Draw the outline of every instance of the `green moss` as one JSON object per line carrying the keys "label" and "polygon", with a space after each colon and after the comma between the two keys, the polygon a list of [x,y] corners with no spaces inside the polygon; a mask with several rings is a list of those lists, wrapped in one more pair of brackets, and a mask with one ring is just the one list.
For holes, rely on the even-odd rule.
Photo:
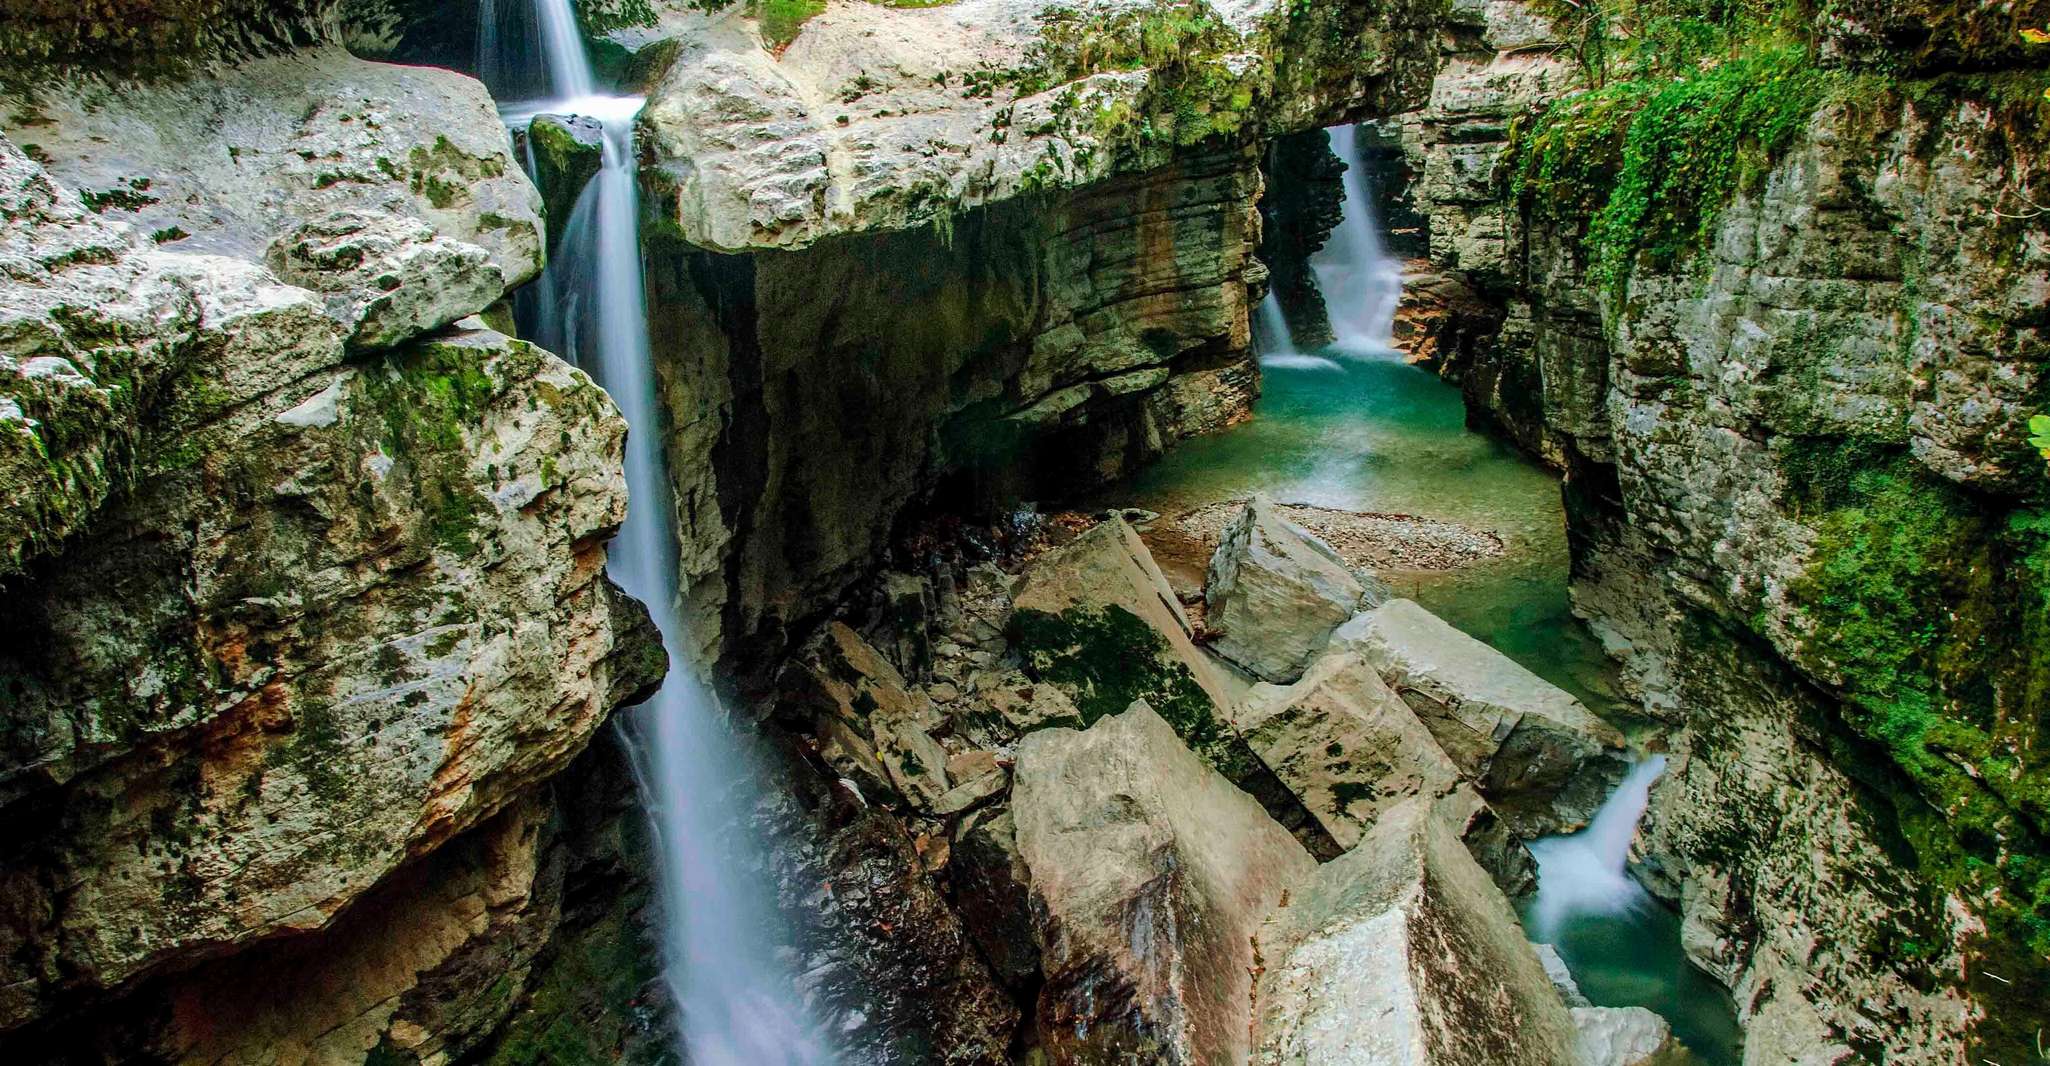
{"label": "green moss", "polygon": [[1594,281],[1619,296],[1640,259],[1663,272],[1706,249],[1724,208],[1742,191],[1754,189],[1804,129],[1829,92],[1848,86],[1847,77],[1818,70],[1801,46],[1779,45],[1755,49],[1679,78],[1625,81],[1561,98],[1515,131],[1508,167],[1511,191],[1532,217],[1585,227],[1584,243]]}
{"label": "green moss", "polygon": [[[1901,831],[1925,886],[1936,893],[1955,892],[1972,901],[1990,929],[1973,950],[2008,954],[2007,989],[1979,981],[1974,991],[2005,1001],[2017,981],[2043,983],[2050,946],[2050,764],[2041,747],[2050,712],[2050,514],[2028,509],[2007,512],[1926,474],[1902,449],[1884,441],[1807,441],[1787,447],[1782,461],[1795,490],[1788,503],[1817,533],[1808,568],[1786,590],[1787,599],[1813,627],[1796,657],[1814,672],[1839,679],[1845,724],[1877,744],[1926,807],[1902,806]],[[2013,1036],[1982,1031],[1987,1048],[2010,1048]]]}
{"label": "green moss", "polygon": [[432,544],[453,555],[466,556],[478,545],[479,516],[491,506],[471,480],[466,435],[482,421],[486,407],[496,399],[502,386],[484,367],[493,351],[461,345],[428,343],[414,346],[391,358],[383,372],[365,374],[365,392],[382,420],[381,446],[388,457],[407,465],[417,483],[416,500],[424,519],[424,531]]}
{"label": "green moss", "polygon": [[1235,782],[1256,770],[1256,761],[1239,736],[1217,716],[1211,698],[1148,622],[1114,604],[1106,607],[1076,607],[1057,615],[1030,609],[1017,610],[1013,620],[1014,642],[1024,656],[1026,670],[1036,680],[1060,686],[1075,701],[1085,727],[1106,716],[1124,712],[1134,701],[1144,700],[1175,729],[1192,751]]}
{"label": "green moss", "polygon": [[470,198],[470,187],[482,179],[503,177],[504,161],[497,157],[481,157],[468,154],[444,136],[438,136],[432,146],[413,146],[408,155],[411,173],[407,183],[414,192],[425,196],[435,208],[445,209]]}

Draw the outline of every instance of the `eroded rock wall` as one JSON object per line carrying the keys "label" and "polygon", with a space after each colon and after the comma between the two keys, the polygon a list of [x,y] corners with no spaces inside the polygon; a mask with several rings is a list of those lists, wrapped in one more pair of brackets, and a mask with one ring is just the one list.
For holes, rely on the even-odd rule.
{"label": "eroded rock wall", "polygon": [[[1589,234],[1617,185],[1636,101],[1621,87],[1539,112],[1566,85],[1509,44],[1448,68],[1409,131],[1426,176],[1414,192],[1432,218],[1432,253],[1501,324],[1471,335],[1442,367],[1463,382],[1471,411],[1566,473],[1576,604],[1625,662],[1648,710],[1676,726],[1672,767],[1656,791],[1642,841],[1654,884],[1683,907],[1691,956],[1734,987],[1748,1029],[1747,1062],[2026,1060],[2045,991],[2044,929],[2040,647],[2042,461],[2022,441],[2027,416],[2040,407],[2043,309],[2050,273],[2038,209],[2020,202],[2045,165],[2033,109],[2043,81],[2002,42],[1958,58],[1968,19],[1936,23],[1909,81],[1843,60],[1885,45],[1912,5],[1871,5],[1829,28],[1819,65],[1791,65],[1783,53],[1739,61],[1786,72],[1783,85],[1813,85],[1782,139],[1743,142],[1726,199],[1709,198],[1700,239],[1656,244],[1661,200],[1631,229]],[[1680,160],[1719,149],[1698,133],[1662,149]],[[1483,43],[1526,24],[1489,12]]]}
{"label": "eroded rock wall", "polygon": [[[433,1062],[474,1052],[521,1001],[558,921],[570,861],[553,786],[615,708],[655,682],[665,665],[645,613],[604,578],[605,542],[624,515],[623,420],[588,376],[475,318],[540,269],[541,206],[482,87],[449,72],[376,66],[324,46],[268,57],[167,36],[170,62],[138,81],[45,68],[8,88],[0,150],[5,308],[0,315],[0,472],[10,506],[1,528],[0,795],[10,826],[0,837],[0,1043],[27,1061],[142,1055],[210,1061],[249,1055],[360,1062],[375,1049]],[[207,27],[216,38],[269,32],[261,21]],[[187,12],[175,5],[137,12],[136,26]],[[235,10],[195,4],[190,13],[233,19]]]}
{"label": "eroded rock wall", "polygon": [[1251,252],[1258,238],[1258,173],[1247,153],[1228,150],[1070,193],[966,213],[945,233],[909,230],[822,242],[804,250],[731,256],[660,244],[649,255],[657,359],[674,426],[670,441],[697,640],[769,638],[825,606],[879,558],[902,511],[940,489],[973,506],[1070,495],[1135,468],[1177,440],[1244,419],[1259,382],[1248,348],[1249,299],[1265,278]]}

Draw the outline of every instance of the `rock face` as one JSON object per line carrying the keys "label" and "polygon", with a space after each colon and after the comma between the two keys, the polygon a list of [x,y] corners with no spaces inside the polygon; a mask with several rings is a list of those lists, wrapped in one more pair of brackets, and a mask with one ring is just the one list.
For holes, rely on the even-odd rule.
{"label": "rock face", "polygon": [[1213,650],[1268,682],[1287,684],[1296,681],[1336,628],[1361,607],[1367,590],[1341,557],[1327,545],[1281,516],[1270,499],[1256,495],[1225,531],[1211,559],[1205,591],[1207,628],[1213,633]]}
{"label": "rock face", "polygon": [[875,234],[788,251],[723,256],[658,243],[649,275],[659,373],[673,424],[670,467],[678,473],[691,629],[703,641],[731,640],[736,654],[774,655],[778,633],[831,603],[884,552],[901,511],[939,486],[948,499],[984,507],[1078,491],[1133,469],[1178,440],[1244,419],[1259,382],[1249,348],[1248,306],[1262,275],[1255,260],[1257,176],[1246,154],[1194,155],[1149,175],[1116,179],[1039,203],[1009,202],[955,218],[949,241],[929,230]]}
{"label": "rock face", "polygon": [[1318,869],[1259,932],[1259,1043],[1251,1061],[1264,1064],[1366,1063],[1377,1064],[1574,1064],[1574,1024],[1505,900],[1426,797],[1416,797],[1385,811],[1356,849]]}
{"label": "rock face", "polygon": [[1577,1066],[1650,1066],[1677,1056],[1668,1023],[1656,1013],[1641,1007],[1610,1008],[1574,1007],[1570,1012],[1575,1028],[1575,1049]]}
{"label": "rock face", "polygon": [[[1683,73],[1677,93],[1746,71],[1784,71],[1794,87],[1779,139],[1743,164],[1751,177],[1715,191],[1653,198],[1645,219],[1684,199],[1710,201],[1681,212],[1696,235],[1664,253],[1593,237],[1592,217],[1608,206],[1648,97],[1626,92],[1572,98],[1524,124],[1513,169],[1498,169],[1501,141],[1478,134],[1529,99],[1530,80],[1495,91],[1473,76],[1440,81],[1433,102],[1472,94],[1471,123],[1423,119],[1417,150],[1433,160],[1477,156],[1471,184],[1426,179],[1435,262],[1461,270],[1506,324],[1462,371],[1471,408],[1567,472],[1577,604],[1623,657],[1648,711],[1677,725],[1675,769],[1655,792],[1643,839],[1661,890],[1684,907],[1690,953],[1736,988],[1751,1063],[1857,1056],[1906,1063],[2025,1059],[2036,1053],[2027,1023],[2050,984],[2039,923],[2045,833],[2039,671],[2042,461],[2022,441],[2041,375],[2041,311],[2050,265],[2039,234],[2001,205],[2045,164],[2026,109],[1986,87],[2025,66],[2007,19],[2040,17],[2041,7],[1964,10],[1881,0],[1836,9],[1817,26],[1822,67],[1760,48],[1715,71]],[[1668,142],[1660,167],[1688,167],[1713,146],[1683,135]],[[1487,69],[1528,61],[1480,40],[1497,26],[1477,19],[1474,42]]]}
{"label": "rock face", "polygon": [[1054,1062],[1144,1061],[1183,1064],[1245,1061],[1250,1049],[1252,986],[1258,963],[1252,943],[1262,917],[1316,862],[1261,807],[1189,752],[1168,724],[1142,702],[1083,731],[1048,729],[1028,735],[1020,746],[1014,809],[1018,841],[1041,922],[1045,983],[1038,997],[1039,1036]]}
{"label": "rock face", "polygon": [[1526,837],[1581,823],[1601,801],[1620,766],[1621,735],[1569,695],[1409,600],[1395,599],[1357,617],[1332,636],[1332,647],[1350,651],[1372,666],[1411,707],[1454,762]]}
{"label": "rock face", "polygon": [[[0,197],[11,220],[1,241],[0,474],[10,506],[0,525],[0,674],[10,695],[0,719],[0,802],[21,828],[0,845],[0,1034],[30,1043],[73,1026],[113,1034],[89,1012],[118,996],[109,1018],[171,1020],[133,1042],[212,1061],[255,1047],[315,1058],[365,1054],[381,1043],[454,1058],[478,1047],[514,1007],[555,920],[562,867],[546,784],[569,766],[613,708],[660,677],[663,656],[642,611],[604,580],[604,543],[625,513],[621,418],[584,374],[471,318],[539,269],[539,204],[482,89],[447,71],[388,69],[317,49],[132,83],[37,70],[37,94],[0,107]],[[190,1023],[219,981],[247,991],[218,1031]],[[144,37],[183,15],[169,7],[136,25]],[[238,4],[188,7],[233,16]]]}
{"label": "rock face", "polygon": [[1150,3],[1120,0],[1081,13],[1037,0],[963,0],[926,9],[830,4],[788,42],[764,41],[764,28],[721,14],[683,15],[663,29],[680,41],[679,52],[651,96],[647,116],[667,216],[694,246],[725,250],[799,247],[837,234],[940,223],[961,210],[1037,192],[1086,186],[1122,172],[1156,168],[1199,142],[1249,144],[1271,128],[1283,132],[1326,124],[1363,105],[1393,111],[1420,97],[1429,74],[1434,8],[1420,3],[1311,11],[1264,3],[1200,3],[1171,14]]}

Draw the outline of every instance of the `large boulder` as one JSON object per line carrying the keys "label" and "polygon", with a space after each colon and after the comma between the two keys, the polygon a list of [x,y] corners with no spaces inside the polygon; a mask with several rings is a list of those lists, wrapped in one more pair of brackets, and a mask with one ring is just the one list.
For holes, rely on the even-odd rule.
{"label": "large boulder", "polygon": [[1045,981],[1038,1002],[1039,1033],[1055,1063],[1143,1061],[1176,1064],[1244,1062],[1249,1054],[1254,976],[1261,962],[1252,942],[1264,915],[1317,867],[1310,855],[1254,801],[1188,751],[1168,723],[1142,702],[1121,714],[1104,717],[1087,731],[1048,728],[1021,741],[1013,803],[1018,847],[1027,868],[1040,927]]}
{"label": "large boulder", "polygon": [[1382,811],[1415,795],[1435,798],[1452,790],[1463,780],[1461,772],[1407,704],[1355,653],[1334,653],[1320,658],[1294,686],[1257,685],[1238,721],[1252,750],[1299,798],[1341,848],[1352,848]]}
{"label": "large boulder", "polygon": [[1267,681],[1289,685],[1299,678],[1334,630],[1358,611],[1368,591],[1335,550],[1283,517],[1269,498],[1256,495],[1226,531],[1210,560],[1206,590],[1206,626],[1214,635],[1211,646],[1217,653]]}
{"label": "large boulder", "polygon": [[1573,1066],[1575,1025],[1502,894],[1468,853],[1450,822],[1421,796],[1386,811],[1356,848],[1315,872],[1259,933],[1258,948],[1266,969],[1259,979],[1259,1043],[1253,1061],[1262,1065],[1352,1063],[1380,1066]]}
{"label": "large boulder", "polygon": [[1595,810],[1621,768],[1622,734],[1592,714],[1572,696],[1411,601],[1398,598],[1357,616],[1332,635],[1332,647],[1360,654],[1414,710],[1453,761],[1526,837],[1580,824]]}
{"label": "large boulder", "polygon": [[1667,1021],[1655,1012],[1642,1007],[1606,1007],[1576,1006],[1570,1011],[1576,1030],[1575,1038],[1576,1056],[1579,1066],[1650,1066],[1655,1063],[1681,1063],[1686,1061],[1676,1047]]}
{"label": "large boulder", "polygon": [[1138,534],[1123,519],[1114,517],[1035,561],[1018,587],[1012,619],[1013,638],[1031,676],[1065,689],[1088,724],[1143,699],[1214,766],[1233,737],[1224,709],[1233,704],[1227,678],[1194,644],[1193,627]]}
{"label": "large boulder", "polygon": [[1253,796],[1322,858],[1340,851],[1298,799],[1251,750],[1233,721],[1243,685],[1195,645],[1192,625],[1138,534],[1120,518],[1112,518],[1036,561],[1021,581],[1011,621],[1013,638],[1028,675],[1066,691],[1086,725],[1144,699],[1200,758]]}

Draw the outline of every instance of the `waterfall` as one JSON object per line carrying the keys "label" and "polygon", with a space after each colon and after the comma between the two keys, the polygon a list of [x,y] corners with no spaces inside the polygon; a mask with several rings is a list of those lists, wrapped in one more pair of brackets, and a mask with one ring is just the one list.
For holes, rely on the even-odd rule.
{"label": "waterfall", "polygon": [[1400,262],[1388,256],[1357,144],[1357,127],[1350,125],[1330,128],[1331,148],[1345,165],[1343,216],[1323,247],[1309,261],[1328,310],[1337,348],[1361,352],[1384,352],[1392,350],[1393,326],[1400,299],[1402,279]]}
{"label": "waterfall", "polygon": [[1571,835],[1541,839],[1528,845],[1539,867],[1539,888],[1532,906],[1533,931],[1540,941],[1553,941],[1563,921],[1574,914],[1624,912],[1651,902],[1648,893],[1626,870],[1628,851],[1648,803],[1650,788],[1666,766],[1664,755],[1652,755],[1634,765],[1614,792],[1603,803],[1586,829]]}
{"label": "waterfall", "polygon": [[795,974],[779,955],[773,888],[760,876],[761,844],[748,829],[761,777],[749,742],[732,728],[711,689],[693,675],[679,611],[679,548],[658,389],[650,345],[640,240],[637,168],[631,142],[640,98],[599,96],[568,0],[531,0],[542,28],[552,99],[505,109],[510,122],[542,112],[582,114],[603,126],[602,166],[582,193],[558,240],[557,254],[535,287],[535,338],[572,359],[611,395],[630,427],[624,461],[630,504],[626,521],[608,551],[608,572],[619,585],[649,608],[670,658],[670,673],[652,699],[623,713],[622,733],[655,839],[663,904],[663,977],[679,1010],[684,1057],[697,1066],[809,1066],[833,1060],[797,992]]}
{"label": "waterfall", "polygon": [[1271,288],[1257,309],[1253,329],[1255,347],[1263,367],[1270,369],[1300,369],[1338,371],[1344,369],[1329,358],[1297,352],[1276,293]]}

